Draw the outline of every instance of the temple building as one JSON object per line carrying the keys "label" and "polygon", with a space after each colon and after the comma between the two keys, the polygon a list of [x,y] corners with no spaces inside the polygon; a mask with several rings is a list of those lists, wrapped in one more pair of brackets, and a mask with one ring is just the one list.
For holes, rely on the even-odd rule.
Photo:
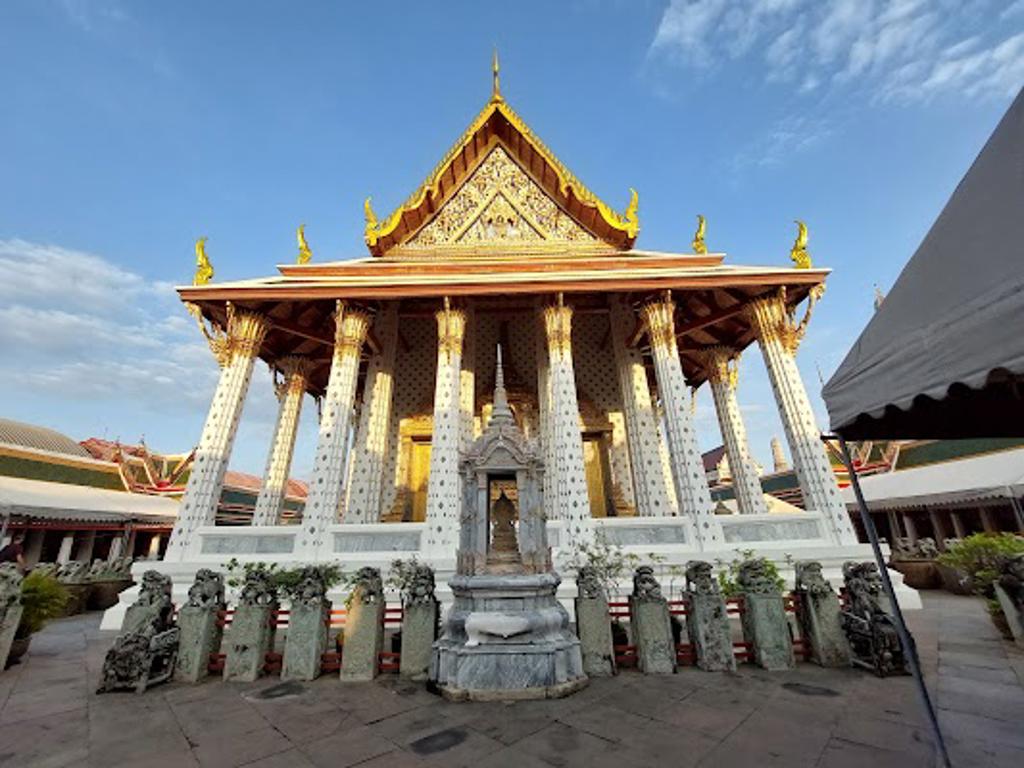
{"label": "temple building", "polygon": [[[178,291],[209,342],[222,369],[165,559],[179,590],[193,569],[231,557],[285,561],[339,560],[346,566],[389,563],[393,557],[414,554],[438,568],[440,580],[453,570],[463,496],[459,462],[486,425],[492,405],[496,350],[502,348],[508,402],[517,424],[544,462],[543,507],[553,550],[567,552],[601,531],[611,542],[683,561],[699,552],[722,552],[763,544],[768,555],[806,546],[832,564],[868,551],[858,546],[794,358],[829,270],[811,266],[803,224],[791,254],[793,266],[741,266],[706,248],[702,221],[689,252],[669,253],[638,249],[639,197],[632,190],[621,213],[600,199],[563,165],[506,102],[495,71],[489,101],[415,192],[393,212],[379,217],[367,198],[364,258],[317,262],[300,229],[298,258],[270,277],[217,284],[202,239],[197,245],[197,280]],[[737,358],[753,345],[764,358],[806,508],[787,515],[768,514],[737,401]],[[260,359],[274,370],[280,411],[250,529],[213,524],[254,364]],[[707,385],[715,402],[739,514],[716,515],[692,421],[690,389]],[[289,475],[299,414],[310,398],[319,410],[318,436],[307,501],[300,525],[282,525],[282,482]]]}

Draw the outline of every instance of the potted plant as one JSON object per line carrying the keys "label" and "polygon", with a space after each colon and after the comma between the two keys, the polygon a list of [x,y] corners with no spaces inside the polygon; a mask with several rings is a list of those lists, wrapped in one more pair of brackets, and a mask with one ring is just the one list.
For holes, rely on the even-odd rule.
{"label": "potted plant", "polygon": [[63,615],[68,596],[67,591],[56,578],[45,573],[33,572],[23,579],[21,587],[22,616],[8,658],[8,665],[12,664],[28,650],[31,636],[40,629],[50,620]]}
{"label": "potted plant", "polygon": [[1006,638],[1012,639],[1005,617],[994,593],[994,582],[998,579],[1000,566],[1005,559],[1024,552],[1024,537],[1009,533],[979,533],[967,537],[949,547],[947,551],[938,558],[940,564],[953,569],[962,575],[962,582],[970,585],[973,592],[985,599],[990,617],[995,625]]}

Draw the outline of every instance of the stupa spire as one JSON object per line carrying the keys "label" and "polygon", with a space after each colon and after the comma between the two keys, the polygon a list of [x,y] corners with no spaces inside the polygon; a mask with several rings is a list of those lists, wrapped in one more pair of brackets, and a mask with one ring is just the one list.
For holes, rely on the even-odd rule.
{"label": "stupa spire", "polygon": [[514,418],[508,404],[504,380],[501,344],[497,345],[496,360],[495,387],[492,411],[488,426],[504,423],[514,423]]}

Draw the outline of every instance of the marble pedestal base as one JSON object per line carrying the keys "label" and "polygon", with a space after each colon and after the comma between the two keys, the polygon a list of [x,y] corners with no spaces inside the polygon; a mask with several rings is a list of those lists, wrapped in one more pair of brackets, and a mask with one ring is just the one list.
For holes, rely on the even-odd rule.
{"label": "marble pedestal base", "polygon": [[223,677],[224,681],[234,680],[242,682],[253,682],[263,675],[266,655],[274,646],[275,628],[271,622],[272,615],[278,608],[277,602],[266,605],[241,605],[237,607],[233,619],[226,632],[226,655]]}
{"label": "marble pedestal base", "polygon": [[281,680],[292,680],[311,681],[320,676],[323,656],[328,644],[328,624],[332,603],[328,600],[321,600],[312,604],[293,602],[290,608],[288,627],[283,656]]}
{"label": "marble pedestal base", "polygon": [[500,700],[553,698],[570,694],[586,685],[579,642],[570,629],[568,613],[554,597],[560,578],[551,572],[546,574],[455,576],[450,583],[455,599],[441,638],[435,643],[431,669],[431,679],[443,695],[454,700]]}

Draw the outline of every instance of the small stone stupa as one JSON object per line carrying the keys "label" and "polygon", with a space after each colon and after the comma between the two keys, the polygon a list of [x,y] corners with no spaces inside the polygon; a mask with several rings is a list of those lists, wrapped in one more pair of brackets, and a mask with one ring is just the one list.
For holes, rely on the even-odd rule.
{"label": "small stone stupa", "polygon": [[[461,459],[460,470],[463,487],[463,504],[456,574],[450,582],[454,598],[441,638],[435,642],[430,679],[441,693],[450,699],[493,700],[550,698],[568,695],[586,685],[579,640],[571,631],[569,615],[555,597],[560,578],[552,566],[542,502],[543,466],[534,445],[524,438],[508,405],[499,345],[498,349],[493,410],[485,430]],[[505,492],[515,486],[514,500]]]}

